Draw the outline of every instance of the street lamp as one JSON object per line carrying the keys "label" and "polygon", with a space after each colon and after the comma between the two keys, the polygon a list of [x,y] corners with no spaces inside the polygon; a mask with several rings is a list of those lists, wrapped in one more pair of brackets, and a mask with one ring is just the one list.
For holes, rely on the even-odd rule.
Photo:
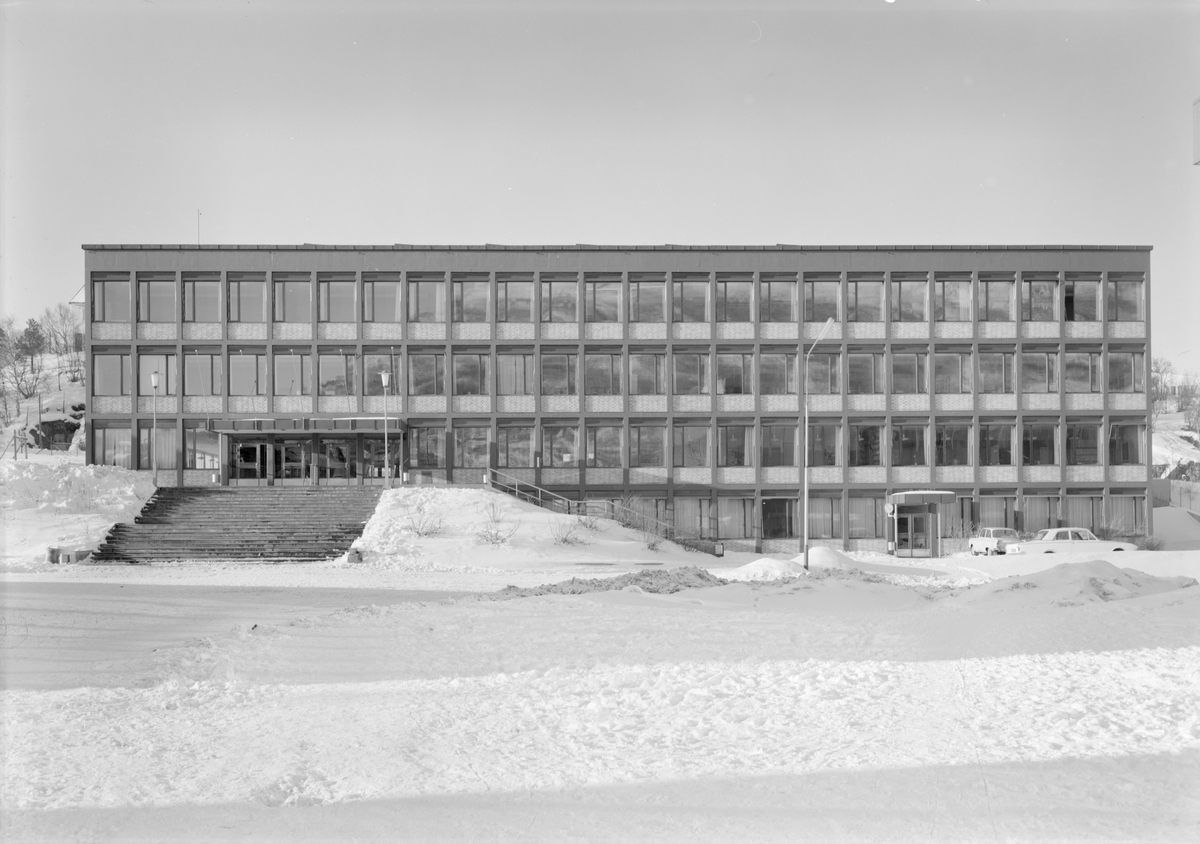
{"label": "street lamp", "polygon": [[157,460],[156,437],[157,429],[156,416],[157,393],[159,385],[159,372],[156,370],[151,373],[152,394],[152,423],[151,442],[153,477],[155,487],[157,487]]}
{"label": "street lamp", "polygon": [[834,324],[834,318],[830,317],[826,321],[821,331],[813,342],[804,358],[803,376],[804,404],[802,465],[803,479],[802,493],[803,501],[803,531],[802,548],[805,570],[809,570],[809,544],[808,540],[809,524],[809,497],[808,493],[809,471],[807,457],[809,434],[808,425],[809,403],[809,397],[807,385],[807,376],[810,358],[817,345],[823,340]]}
{"label": "street lamp", "polygon": [[384,438],[385,453],[384,457],[385,469],[385,488],[391,488],[391,480],[388,441],[388,389],[390,381],[390,372],[385,370],[380,373],[381,377],[384,394],[384,417],[385,421]]}

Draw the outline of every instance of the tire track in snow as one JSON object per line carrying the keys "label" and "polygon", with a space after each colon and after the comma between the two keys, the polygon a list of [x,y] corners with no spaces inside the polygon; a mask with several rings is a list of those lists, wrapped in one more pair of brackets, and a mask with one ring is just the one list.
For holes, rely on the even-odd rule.
{"label": "tire track in snow", "polygon": [[1200,745],[1200,647],[1091,653],[1063,653],[927,662],[863,661],[692,662],[554,669],[477,677],[295,686],[239,684],[235,679],[165,683],[151,689],[91,689],[3,693],[5,764],[2,804],[6,809],[252,801],[281,805],[434,794],[557,788],[699,777],[805,773],[819,770],[991,764],[1085,757],[1172,753]]}

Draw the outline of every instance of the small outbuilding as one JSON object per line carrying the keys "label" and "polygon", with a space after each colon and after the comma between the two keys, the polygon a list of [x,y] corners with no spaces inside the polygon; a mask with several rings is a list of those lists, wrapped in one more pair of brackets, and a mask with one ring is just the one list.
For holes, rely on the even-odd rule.
{"label": "small outbuilding", "polygon": [[888,548],[890,553],[900,557],[936,557],[942,555],[941,530],[942,519],[951,515],[957,499],[956,493],[950,491],[928,490],[915,490],[888,494],[885,507],[888,518]]}

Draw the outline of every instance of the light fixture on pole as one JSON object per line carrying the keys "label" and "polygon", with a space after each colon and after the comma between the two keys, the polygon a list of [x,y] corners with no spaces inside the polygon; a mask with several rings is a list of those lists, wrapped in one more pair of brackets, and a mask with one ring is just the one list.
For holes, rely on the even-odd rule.
{"label": "light fixture on pole", "polygon": [[384,435],[384,442],[385,452],[384,456],[385,486],[391,488],[391,474],[389,456],[388,433],[388,390],[390,379],[390,372],[385,370],[380,373],[384,395],[384,418],[385,422]]}
{"label": "light fixture on pole", "polygon": [[156,436],[157,431],[156,414],[157,395],[159,384],[159,372],[156,370],[151,373],[152,397],[152,411],[151,452],[154,484],[157,488],[157,459]]}
{"label": "light fixture on pole", "polygon": [[809,523],[809,501],[808,488],[809,470],[807,456],[809,444],[809,401],[807,376],[809,369],[809,359],[818,344],[823,340],[834,324],[834,318],[830,317],[826,321],[821,331],[813,342],[804,358],[803,376],[804,402],[802,463],[803,483],[802,489],[803,509],[803,537],[802,542],[803,562],[805,570],[809,570],[809,543],[808,539]]}

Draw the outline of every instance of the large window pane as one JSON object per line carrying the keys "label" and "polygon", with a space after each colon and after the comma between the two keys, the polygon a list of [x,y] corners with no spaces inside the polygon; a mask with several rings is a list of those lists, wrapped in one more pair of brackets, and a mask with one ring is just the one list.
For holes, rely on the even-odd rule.
{"label": "large window pane", "polygon": [[312,358],[310,353],[277,353],[274,357],[274,396],[297,396],[312,395]]}
{"label": "large window pane", "polygon": [[176,354],[149,354],[143,353],[138,356],[139,379],[138,384],[138,395],[150,397],[156,394],[153,385],[154,374],[157,373],[158,385],[157,396],[176,396]]}
{"label": "large window pane", "polygon": [[585,394],[590,395],[621,395],[621,381],[622,359],[621,354],[594,353],[587,353],[585,357]]}
{"label": "large window pane", "polygon": [[620,321],[620,295],[621,283],[619,274],[590,274],[585,274],[585,321],[591,323],[614,323]]}
{"label": "large window pane", "polygon": [[534,430],[532,426],[506,426],[498,429],[498,465],[502,468],[527,468],[534,466]]}
{"label": "large window pane", "polygon": [[173,423],[161,422],[155,428],[150,420],[139,424],[139,468],[143,470],[175,470],[178,465],[178,433]]}
{"label": "large window pane", "polygon": [[131,428],[127,427],[106,427],[104,428],[94,428],[91,434],[93,440],[92,457],[97,464],[116,466],[132,470]]}
{"label": "large window pane", "polygon": [[761,322],[778,322],[793,323],[797,321],[798,310],[797,305],[797,276],[793,273],[761,273],[760,278],[760,306],[759,313]]}
{"label": "large window pane", "polygon": [[935,275],[935,320],[942,322],[971,322],[971,283],[969,274],[940,274]]}
{"label": "large window pane", "polygon": [[352,273],[345,274],[323,273],[318,275],[319,305],[318,319],[322,322],[351,323],[356,322],[356,292],[357,284]]}
{"label": "large window pane", "polygon": [[798,384],[796,369],[796,356],[792,353],[783,353],[765,352],[760,355],[759,365],[760,369],[760,395],[796,395]]}
{"label": "large window pane", "polygon": [[673,316],[674,322],[708,322],[708,300],[710,285],[707,275],[696,277],[685,274],[674,274],[672,278],[672,296]]}
{"label": "large window pane", "polygon": [[543,465],[547,467],[577,467],[579,463],[579,429],[575,426],[543,426]]}
{"label": "large window pane", "polygon": [[673,428],[673,466],[678,467],[709,467],[709,450],[708,446],[710,429],[706,424],[695,426],[677,426]]}
{"label": "large window pane", "polygon": [[93,359],[93,393],[97,396],[126,396],[131,394],[131,366],[130,355],[124,354],[116,354],[96,353]]}
{"label": "large window pane", "polygon": [[1026,352],[1021,355],[1022,365],[1022,392],[1027,393],[1037,393],[1054,392],[1058,391],[1057,352]]}
{"label": "large window pane", "polygon": [[454,353],[453,357],[454,377],[454,395],[490,395],[490,354],[480,354]]}
{"label": "large window pane", "polygon": [[1121,273],[1110,273],[1107,292],[1108,310],[1108,319],[1114,321],[1143,321],[1143,278],[1141,274]]}
{"label": "large window pane", "polygon": [[1023,427],[1023,438],[1022,442],[1023,456],[1023,465],[1029,466],[1046,465],[1057,465],[1057,451],[1056,447],[1057,431],[1057,425],[1050,423],[1027,423]]}
{"label": "large window pane", "polygon": [[796,517],[797,503],[796,499],[780,498],[763,498],[762,503],[762,535],[764,539],[783,539],[796,537]]}
{"label": "large window pane", "polygon": [[849,372],[848,393],[853,394],[880,394],[884,392],[883,377],[883,353],[849,353],[848,358],[848,368]]}
{"label": "large window pane", "polygon": [[1100,392],[1100,358],[1099,353],[1091,352],[1078,352],[1065,353],[1065,391],[1071,393],[1081,393]]}
{"label": "large window pane", "polygon": [[753,354],[719,353],[717,357],[717,394],[724,395],[751,394],[753,390]]}
{"label": "large window pane", "polygon": [[672,356],[673,364],[673,393],[677,395],[687,395],[710,394],[709,381],[707,373],[708,359],[708,354],[676,353]]}
{"label": "large window pane", "polygon": [[533,323],[533,288],[532,275],[497,273],[497,323]]}
{"label": "large window pane", "polygon": [[534,389],[533,364],[533,356],[528,354],[499,354],[497,358],[497,379],[498,395],[507,396],[516,396],[533,395]]}
{"label": "large window pane", "polygon": [[926,426],[922,424],[892,424],[892,466],[922,466],[927,465],[925,448],[926,440]]}
{"label": "large window pane", "polygon": [[228,309],[230,322],[249,323],[262,323],[266,321],[267,309],[267,287],[264,273],[239,273],[229,272],[228,276],[229,282]]}
{"label": "large window pane", "polygon": [[364,322],[389,323],[402,323],[404,319],[401,302],[401,282],[399,273],[363,273],[364,299],[363,316]]}
{"label": "large window pane", "polygon": [[578,321],[577,301],[578,295],[578,284],[575,275],[560,277],[543,274],[541,289],[542,322],[571,323]]}
{"label": "large window pane", "polygon": [[184,272],[182,276],[184,293],[184,321],[194,323],[207,323],[220,322],[220,273]]}
{"label": "large window pane", "polygon": [[188,396],[209,396],[220,395],[222,390],[222,377],[221,356],[216,353],[184,354],[184,394]]}
{"label": "large window pane", "polygon": [[489,427],[478,427],[458,427],[453,429],[454,439],[454,467],[459,468],[470,468],[481,469],[489,466]]}
{"label": "large window pane", "polygon": [[1099,465],[1099,427],[1098,423],[1070,422],[1067,425],[1066,452],[1066,461],[1068,466],[1082,466]]}
{"label": "large window pane", "polygon": [[852,273],[848,275],[847,290],[848,320],[852,322],[879,322],[883,320],[883,274],[860,274]]}
{"label": "large window pane", "polygon": [[807,453],[808,466],[835,466],[840,465],[838,458],[839,451],[838,444],[840,425],[821,423],[811,423],[808,428]]}
{"label": "large window pane", "polygon": [[665,356],[660,354],[630,353],[630,395],[666,395],[665,362]]}
{"label": "large window pane", "polygon": [[1127,465],[1139,465],[1143,463],[1142,454],[1142,447],[1144,427],[1138,424],[1115,424],[1110,424],[1109,449],[1109,464],[1114,466]]}
{"label": "large window pane", "polygon": [[796,465],[796,440],[797,430],[795,426],[779,425],[764,425],[761,430],[762,441],[761,448],[761,465],[765,467],[790,467]]}
{"label": "large window pane", "polygon": [[839,274],[815,273],[806,273],[804,285],[804,317],[806,322],[825,322],[828,318],[839,319],[839,303],[841,284]]}
{"label": "large window pane", "polygon": [[935,445],[937,466],[945,466],[970,465],[969,439],[970,425],[958,423],[943,423],[937,425],[935,437]]}
{"label": "large window pane", "polygon": [[1079,322],[1099,320],[1099,298],[1100,278],[1099,274],[1080,274],[1068,273],[1064,286],[1064,320]]}
{"label": "large window pane", "polygon": [[622,467],[621,452],[621,428],[617,426],[589,426],[586,430],[586,466],[596,468],[618,468]]}
{"label": "large window pane", "polygon": [[194,427],[185,429],[185,468],[189,469],[210,470],[218,470],[220,466],[220,435],[215,431]]}
{"label": "large window pane", "polygon": [[928,387],[926,367],[927,354],[892,353],[892,394],[924,394],[928,392]]}
{"label": "large window pane", "polygon": [[927,308],[928,280],[925,274],[893,273],[891,289],[892,300],[891,305],[891,317],[893,321],[925,321],[927,317]]}
{"label": "large window pane", "polygon": [[445,395],[444,372],[444,355],[433,353],[411,353],[408,358],[409,384],[409,394],[413,396],[428,395]]}
{"label": "large window pane", "polygon": [[634,468],[647,467],[665,467],[665,427],[660,425],[647,426],[639,425],[630,428],[630,466]]}
{"label": "large window pane", "polygon": [[176,319],[176,308],[175,301],[176,287],[174,273],[138,273],[138,321],[150,323],[174,323]]}
{"label": "large window pane", "polygon": [[935,394],[963,394],[972,392],[972,362],[970,353],[935,353]]}
{"label": "large window pane", "polygon": [[294,323],[310,323],[312,318],[313,294],[310,276],[306,273],[274,273],[272,277],[274,290],[274,318],[275,322]]}
{"label": "large window pane", "polygon": [[488,303],[490,284],[487,274],[456,274],[452,275],[454,299],[453,312],[453,321],[460,323],[482,323],[488,321]]}
{"label": "large window pane", "polygon": [[850,466],[882,466],[881,459],[882,425],[877,423],[851,424],[848,430],[849,439],[848,458]]}
{"label": "large window pane", "polygon": [[234,396],[259,396],[266,395],[267,383],[267,358],[265,354],[243,353],[231,353],[229,357],[229,395]]}
{"label": "large window pane", "polygon": [[999,274],[989,274],[981,273],[979,283],[979,320],[984,321],[1014,321],[1014,294],[1015,284],[1010,275],[1003,277]]}
{"label": "large window pane", "polygon": [[1022,318],[1027,321],[1054,321],[1058,320],[1057,309],[1058,278],[1056,274],[1047,274],[1025,273],[1022,280]]}
{"label": "large window pane", "polygon": [[752,427],[747,425],[723,425],[718,428],[718,466],[727,467],[752,466]]}
{"label": "large window pane", "polygon": [[352,353],[324,353],[319,355],[318,364],[318,396],[349,396],[356,395],[356,373],[355,369],[356,359]]}
{"label": "large window pane", "polygon": [[541,359],[542,393],[546,395],[577,395],[576,378],[577,355],[571,354],[542,354]]}
{"label": "large window pane", "polygon": [[444,428],[438,427],[414,427],[409,430],[410,445],[409,460],[411,466],[416,469],[436,469],[445,467],[445,445],[446,433]]}
{"label": "large window pane", "polygon": [[93,322],[129,322],[131,315],[131,303],[129,273],[93,273],[92,302]]}
{"label": "large window pane", "polygon": [[629,318],[631,322],[651,322],[658,323],[665,322],[665,276],[658,274],[642,274],[630,273],[630,291]]}
{"label": "large window pane", "polygon": [[882,538],[886,536],[886,515],[885,502],[883,498],[863,498],[853,497],[848,500],[848,508],[847,513],[849,538]]}
{"label": "large window pane", "polygon": [[365,396],[385,396],[382,373],[389,372],[389,384],[386,391],[386,395],[400,395],[403,389],[403,384],[398,375],[403,372],[400,363],[400,354],[378,351],[364,353],[363,358],[364,374],[364,382],[363,391]]}
{"label": "large window pane", "polygon": [[980,352],[979,357],[980,379],[980,393],[1014,393],[1013,380],[1013,353],[998,353]]}
{"label": "large window pane", "polygon": [[839,394],[841,390],[840,385],[840,356],[836,354],[809,354],[808,359],[807,386],[806,391],[810,394]]}
{"label": "large window pane", "polygon": [[979,461],[982,466],[1013,465],[1012,452],[1013,429],[1011,424],[993,425],[984,424],[980,426]]}
{"label": "large window pane", "polygon": [[410,272],[407,285],[408,301],[408,321],[414,323],[439,323],[445,321],[445,283],[443,274],[424,275]]}
{"label": "large window pane", "polygon": [[1145,391],[1144,384],[1144,357],[1142,353],[1119,352],[1110,352],[1108,360],[1108,388],[1110,392],[1131,393],[1141,393]]}
{"label": "large window pane", "polygon": [[841,498],[809,496],[808,534],[810,538],[823,538],[830,539],[842,537],[841,511]]}
{"label": "large window pane", "polygon": [[717,313],[716,318],[718,322],[751,322],[751,303],[753,283],[751,274],[717,274]]}

